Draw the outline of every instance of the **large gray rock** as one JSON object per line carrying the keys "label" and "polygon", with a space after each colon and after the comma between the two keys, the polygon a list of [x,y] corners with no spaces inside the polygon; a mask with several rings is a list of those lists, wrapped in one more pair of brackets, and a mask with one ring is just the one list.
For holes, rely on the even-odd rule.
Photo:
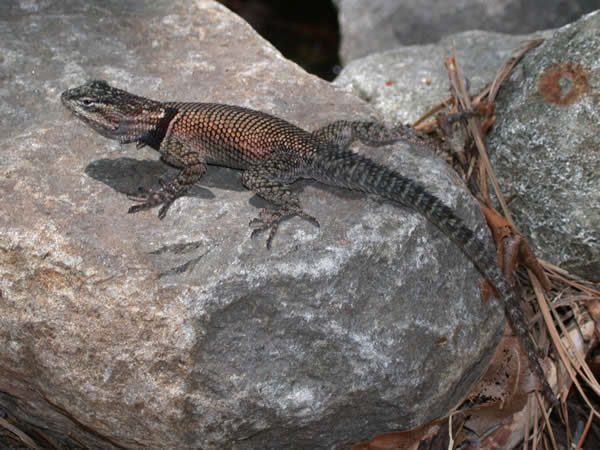
{"label": "large gray rock", "polygon": [[518,196],[511,204],[520,228],[533,241],[537,255],[588,279],[600,281],[600,110],[598,93],[600,89],[600,10],[554,32],[543,44],[528,55],[518,69],[503,87],[499,95],[497,108],[498,120],[488,140],[491,159],[502,185],[506,187],[507,193]]}
{"label": "large gray rock", "polygon": [[[227,447],[239,448],[341,446],[389,430],[410,428],[447,413],[482,375],[503,329],[503,312],[497,302],[481,307],[476,272],[458,249],[418,215],[364,196],[307,182],[299,183],[305,208],[322,222],[320,230],[296,218],[284,224],[268,252],[263,239],[250,239],[248,223],[263,203],[241,187],[239,172],[214,167],[189,196],[178,200],[161,222],[154,211],[128,216],[129,201],[124,194],[142,186],[157,185],[157,177],[170,177],[176,172],[157,161],[158,154],[106,140],[68,115],[59,102],[60,92],[92,78],[103,78],[120,87],[160,99],[203,100],[238,104],[268,111],[310,129],[338,118],[366,118],[374,116],[366,104],[301,71],[256,35],[250,27],[213,1],[163,0],[148,5],[134,2],[78,2],[1,4],[0,34],[14,37],[0,44],[1,84],[0,235],[0,408],[15,416],[21,428],[40,427],[57,442],[64,443],[69,435],[91,447],[170,448]],[[489,240],[479,209],[454,174],[428,151],[399,145],[369,152],[373,157],[421,180]]]}
{"label": "large gray rock", "polygon": [[333,0],[339,10],[341,41],[340,57],[344,63],[378,52],[403,46],[436,42],[442,37],[462,31],[475,30],[483,30],[510,33],[527,33],[560,26],[576,20],[583,14],[598,8],[598,0],[530,0],[525,2],[521,0],[448,0],[444,1],[430,0],[396,1],[383,0]]}

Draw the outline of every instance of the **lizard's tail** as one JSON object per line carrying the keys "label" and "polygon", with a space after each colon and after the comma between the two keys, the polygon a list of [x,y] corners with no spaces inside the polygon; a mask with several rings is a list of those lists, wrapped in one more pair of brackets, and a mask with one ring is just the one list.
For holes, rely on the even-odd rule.
{"label": "lizard's tail", "polygon": [[500,269],[483,244],[455,213],[435,196],[427,192],[423,186],[416,182],[359,154],[347,150],[321,149],[311,157],[312,176],[323,183],[375,194],[415,210],[420,213],[445,234],[466,254],[481,274],[493,284],[504,303],[505,311],[509,321],[523,344],[534,372],[539,379],[548,398],[555,406],[558,401],[548,383],[540,363],[536,347],[528,332],[527,322],[520,305],[520,297],[516,289],[509,285]]}

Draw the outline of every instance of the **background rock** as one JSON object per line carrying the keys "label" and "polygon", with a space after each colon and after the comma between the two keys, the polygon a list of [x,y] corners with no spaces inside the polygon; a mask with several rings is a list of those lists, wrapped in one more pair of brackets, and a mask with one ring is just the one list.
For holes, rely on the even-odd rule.
{"label": "background rock", "polygon": [[[238,104],[268,111],[311,129],[335,119],[373,117],[364,103],[301,71],[255,34],[245,23],[211,0],[152,2],[75,2],[3,3],[0,8],[2,43],[0,106],[3,156],[0,165],[0,289],[0,407],[28,427],[38,427],[60,444],[71,436],[91,447],[171,448],[340,446],[393,429],[410,428],[447,413],[482,375],[502,331],[503,313],[497,302],[481,307],[476,272],[458,249],[418,215],[363,196],[310,183],[299,183],[305,208],[321,220],[321,230],[297,219],[284,223],[269,252],[261,239],[251,240],[247,224],[263,203],[241,187],[239,172],[213,167],[190,195],[176,202],[162,222],[154,211],[128,216],[129,201],[124,194],[142,186],[157,186],[157,178],[173,176],[175,172],[157,161],[157,153],[108,141],[68,115],[59,102],[60,92],[92,78],[105,78],[116,86],[159,99],[203,100]],[[451,170],[426,150],[399,146],[369,151],[374,158],[420,180],[490,240],[478,208]]]}
{"label": "background rock", "polygon": [[[449,96],[447,72],[443,66],[443,56],[451,54],[454,42],[461,68],[470,83],[472,93],[477,93],[491,80],[504,61],[526,40],[542,36],[548,38],[545,43],[528,54],[501,88],[497,99],[496,120],[488,139],[488,151],[505,197],[518,196],[510,205],[519,228],[528,238],[538,256],[588,279],[600,279],[600,183],[598,95],[600,32],[600,13],[595,12],[564,28],[525,36],[513,36],[475,31],[449,36],[438,44],[405,47],[376,54],[351,62],[342,72],[334,84],[370,103],[390,122],[413,120]],[[401,111],[394,105],[404,105]]]}
{"label": "background rock", "polygon": [[500,66],[528,36],[511,36],[503,34],[478,31],[469,31],[450,36],[435,44],[408,46],[373,54],[349,63],[334,82],[335,85],[367,102],[383,115],[387,122],[392,123],[413,121],[425,113],[433,106],[450,97],[448,75],[443,58],[452,54],[453,45],[456,45],[457,58],[460,62],[462,71],[468,79],[471,91],[476,93],[492,80]]}
{"label": "background rock", "polygon": [[519,227],[530,239],[538,256],[590,280],[600,280],[600,20],[600,10],[554,32],[546,41],[527,56],[499,93],[497,109],[498,120],[488,139],[491,160],[500,181],[509,195],[518,195],[511,205]]}
{"label": "background rock", "polygon": [[583,14],[598,8],[598,0],[538,0],[525,2],[520,0],[448,0],[443,2],[432,0],[418,0],[409,2],[382,0],[333,0],[339,10],[339,18],[342,40],[340,54],[343,64],[370,54],[403,46],[436,42],[442,37],[462,31],[480,30],[519,34],[561,26],[577,19]]}

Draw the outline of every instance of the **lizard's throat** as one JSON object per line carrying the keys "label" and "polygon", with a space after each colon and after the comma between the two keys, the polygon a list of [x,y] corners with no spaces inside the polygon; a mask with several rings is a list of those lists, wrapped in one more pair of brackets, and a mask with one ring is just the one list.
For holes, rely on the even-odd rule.
{"label": "lizard's throat", "polygon": [[104,137],[118,141],[124,144],[138,141],[139,140],[153,129],[153,126],[145,124],[137,123],[135,121],[121,120],[116,126],[111,123],[101,123],[91,120],[86,120],[89,126]]}

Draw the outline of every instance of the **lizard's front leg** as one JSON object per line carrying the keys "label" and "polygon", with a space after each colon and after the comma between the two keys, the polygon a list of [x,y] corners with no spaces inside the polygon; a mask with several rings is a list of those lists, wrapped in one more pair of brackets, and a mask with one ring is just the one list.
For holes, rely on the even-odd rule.
{"label": "lizard's front leg", "polygon": [[299,167],[293,164],[289,156],[282,155],[272,157],[258,165],[253,166],[245,171],[242,179],[243,183],[247,188],[266,200],[274,204],[276,208],[265,208],[260,210],[259,216],[250,222],[250,227],[253,228],[252,237],[263,231],[270,230],[266,242],[267,248],[270,248],[272,240],[275,235],[279,225],[282,220],[296,215],[313,223],[318,227],[319,225],[317,219],[303,211],[297,194],[290,190],[289,185],[299,177]]}
{"label": "lizard's front leg", "polygon": [[184,195],[197,180],[205,174],[206,170],[206,165],[203,159],[198,152],[193,150],[187,145],[171,139],[169,142],[163,142],[164,147],[161,146],[161,151],[165,151],[163,158],[169,163],[182,168],[179,174],[172,181],[166,182],[160,179],[161,189],[151,191],[140,187],[138,195],[130,195],[129,198],[140,203],[131,207],[127,213],[133,213],[152,208],[162,204],[158,214],[159,219],[163,219],[168,209],[175,200]]}

